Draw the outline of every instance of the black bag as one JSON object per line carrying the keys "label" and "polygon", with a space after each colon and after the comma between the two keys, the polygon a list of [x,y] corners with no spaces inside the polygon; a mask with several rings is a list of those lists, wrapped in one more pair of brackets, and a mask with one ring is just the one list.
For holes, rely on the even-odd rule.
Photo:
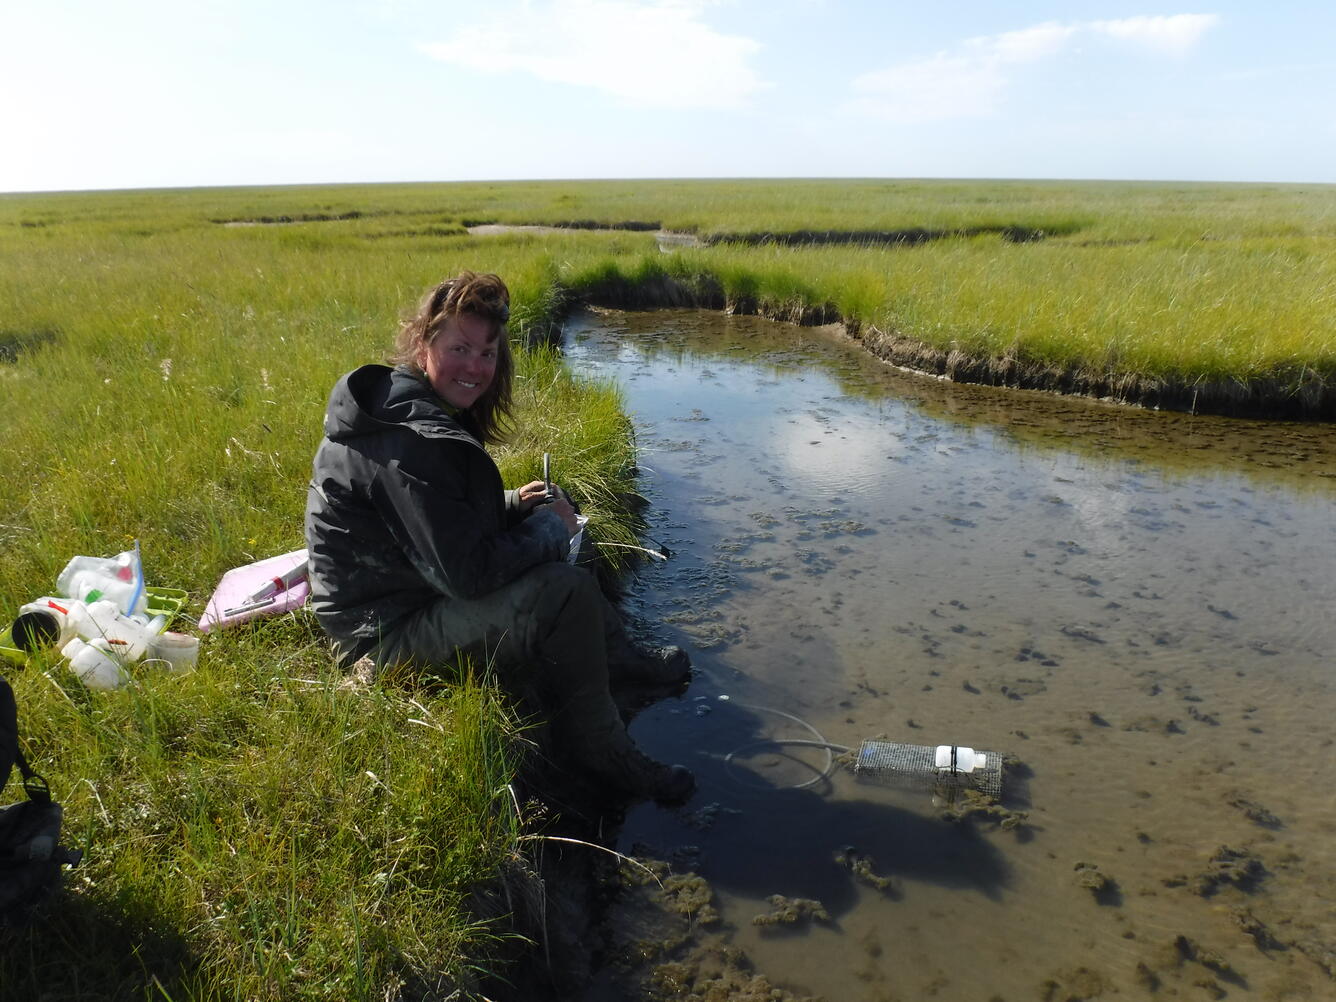
{"label": "black bag", "polygon": [[62,864],[78,865],[83,852],[59,846],[59,837],[63,814],[61,806],[53,802],[45,779],[33,772],[18,748],[16,701],[8,682],[0,678],[0,794],[17,764],[23,779],[23,787],[28,799],[0,809],[0,926],[24,924],[33,906],[60,882]]}
{"label": "black bag", "polygon": [[17,727],[17,712],[15,699],[11,688],[6,680],[0,677],[0,793],[4,789],[18,756]]}

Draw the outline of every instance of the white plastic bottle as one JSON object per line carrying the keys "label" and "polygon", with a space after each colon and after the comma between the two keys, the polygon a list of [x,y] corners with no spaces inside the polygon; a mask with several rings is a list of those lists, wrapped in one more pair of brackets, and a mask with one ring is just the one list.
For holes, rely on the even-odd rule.
{"label": "white plastic bottle", "polygon": [[24,651],[31,651],[48,647],[61,648],[77,634],[77,616],[71,614],[71,607],[82,604],[69,599],[50,597],[43,597],[20,607],[10,633],[17,648]]}
{"label": "white plastic bottle", "polygon": [[105,690],[120,688],[130,680],[108,642],[100,639],[88,643],[77,637],[67,643],[61,653],[69,659],[71,669],[89,688]]}
{"label": "white plastic bottle", "polygon": [[935,747],[935,765],[939,772],[969,775],[977,769],[986,769],[988,762],[988,754],[966,746],[940,745]]}
{"label": "white plastic bottle", "polygon": [[950,745],[928,746],[873,740],[862,742],[854,767],[855,774],[859,779],[884,785],[927,790],[974,789],[994,797],[1000,797],[1003,774],[1002,758],[998,753],[979,751],[969,747]]}
{"label": "white plastic bottle", "polygon": [[75,604],[70,614],[77,619],[76,633],[86,641],[105,640],[125,663],[136,661],[144,655],[152,635],[148,625],[132,618],[122,615],[117,605],[112,601],[103,599],[89,604]]}

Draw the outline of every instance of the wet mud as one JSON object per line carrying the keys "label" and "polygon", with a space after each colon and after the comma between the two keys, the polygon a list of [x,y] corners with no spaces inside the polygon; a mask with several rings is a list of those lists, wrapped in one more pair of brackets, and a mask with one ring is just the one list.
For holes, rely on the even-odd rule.
{"label": "wet mud", "polygon": [[663,230],[658,223],[638,222],[634,221],[618,224],[602,224],[590,221],[549,224],[514,224],[480,223],[465,220],[465,228],[470,235],[484,237],[516,233],[549,234],[578,229],[616,231],[653,232],[660,250],[667,252],[681,248],[702,247],[706,242],[693,233]]}
{"label": "wet mud", "polygon": [[995,235],[1010,243],[1027,243],[1076,232],[1077,226],[1065,226],[1059,229],[1002,224],[949,228],[906,227],[897,229],[825,230],[802,229],[777,231],[767,230],[721,232],[702,237],[694,233],[663,229],[660,222],[630,221],[611,223],[592,220],[574,220],[545,224],[503,224],[469,221],[464,222],[471,234],[482,236],[513,232],[551,233],[569,229],[653,231],[662,246],[705,246],[713,244],[800,246],[848,245],[865,246],[897,246],[912,247],[940,240]]}
{"label": "wet mud", "polygon": [[943,229],[939,228],[911,227],[889,230],[825,230],[749,231],[718,234],[711,239],[711,243],[738,243],[750,245],[811,246],[837,245],[913,247],[939,240],[969,238],[995,234],[1010,243],[1027,243],[1039,241],[1051,236],[1072,233],[1079,228],[1073,224],[1057,230],[1011,224],[996,224]]}
{"label": "wet mud", "polygon": [[655,221],[633,220],[610,222],[588,219],[561,220],[545,224],[503,224],[485,220],[471,219],[464,219],[463,224],[472,232],[479,235],[487,235],[520,231],[543,232],[557,232],[574,229],[583,230],[649,232],[662,232],[662,223]]}
{"label": "wet mud", "polygon": [[1238,416],[1290,417],[1329,420],[1336,417],[1336,391],[1322,374],[1297,363],[1292,371],[1265,378],[1198,380],[1169,379],[1093,370],[1079,365],[1060,366],[1012,357],[986,357],[936,348],[911,337],[870,326],[850,329],[852,334],[873,354],[889,363],[956,382],[1020,389],[1034,389],[1118,401],[1150,408]]}
{"label": "wet mud", "polygon": [[[1318,999],[1336,996],[1336,798],[1328,778],[1336,702],[1329,653],[1336,639],[1336,436],[1328,427],[1134,411],[1095,402],[939,383],[894,371],[831,331],[778,326],[753,317],[666,311],[576,316],[567,329],[567,350],[578,371],[618,381],[636,422],[651,535],[674,551],[672,561],[645,567],[630,591],[633,611],[691,650],[699,670],[688,693],[645,710],[631,731],[651,754],[695,769],[701,791],[677,812],[642,806],[628,814],[617,848],[659,869],[656,880],[624,886],[611,903],[604,962],[587,1000],[747,998],[1010,1000],[1140,997]],[[1009,756],[1002,803],[954,802],[859,782],[817,747],[764,745],[763,740],[815,738],[849,747],[869,738],[969,745]]]}
{"label": "wet mud", "polygon": [[268,215],[242,218],[215,218],[210,221],[215,224],[230,227],[243,227],[273,225],[287,225],[314,222],[335,222],[361,219],[367,216],[384,215],[384,213],[366,213],[356,210],[341,213],[303,213],[292,215],[285,214],[272,216]]}

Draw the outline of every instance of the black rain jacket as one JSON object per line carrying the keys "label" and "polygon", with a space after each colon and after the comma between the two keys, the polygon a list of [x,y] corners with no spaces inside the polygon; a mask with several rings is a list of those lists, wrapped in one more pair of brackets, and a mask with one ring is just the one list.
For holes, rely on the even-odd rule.
{"label": "black rain jacket", "polygon": [[477,598],[502,586],[539,563],[564,559],[569,547],[568,531],[558,515],[541,507],[522,515],[515,491],[505,492],[497,467],[483,447],[466,412],[452,413],[424,379],[408,369],[367,364],[342,377],[332,391],[324,422],[325,437],[315,456],[305,518],[313,609],[325,631],[339,642],[341,660],[346,664],[374,650],[398,620],[442,598]]}

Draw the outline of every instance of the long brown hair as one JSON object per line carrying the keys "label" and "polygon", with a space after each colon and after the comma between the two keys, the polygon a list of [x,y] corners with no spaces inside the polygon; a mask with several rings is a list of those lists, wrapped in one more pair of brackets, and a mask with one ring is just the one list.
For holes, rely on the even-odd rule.
{"label": "long brown hair", "polygon": [[511,396],[514,366],[506,329],[509,313],[509,290],[496,274],[479,274],[466,270],[432,288],[422,299],[414,315],[403,323],[397,336],[391,361],[422,373],[422,354],[440,333],[450,318],[462,314],[471,314],[490,322],[492,326],[491,339],[497,342],[496,368],[490,385],[466,411],[473,419],[484,443],[499,443],[506,438],[512,406]]}

